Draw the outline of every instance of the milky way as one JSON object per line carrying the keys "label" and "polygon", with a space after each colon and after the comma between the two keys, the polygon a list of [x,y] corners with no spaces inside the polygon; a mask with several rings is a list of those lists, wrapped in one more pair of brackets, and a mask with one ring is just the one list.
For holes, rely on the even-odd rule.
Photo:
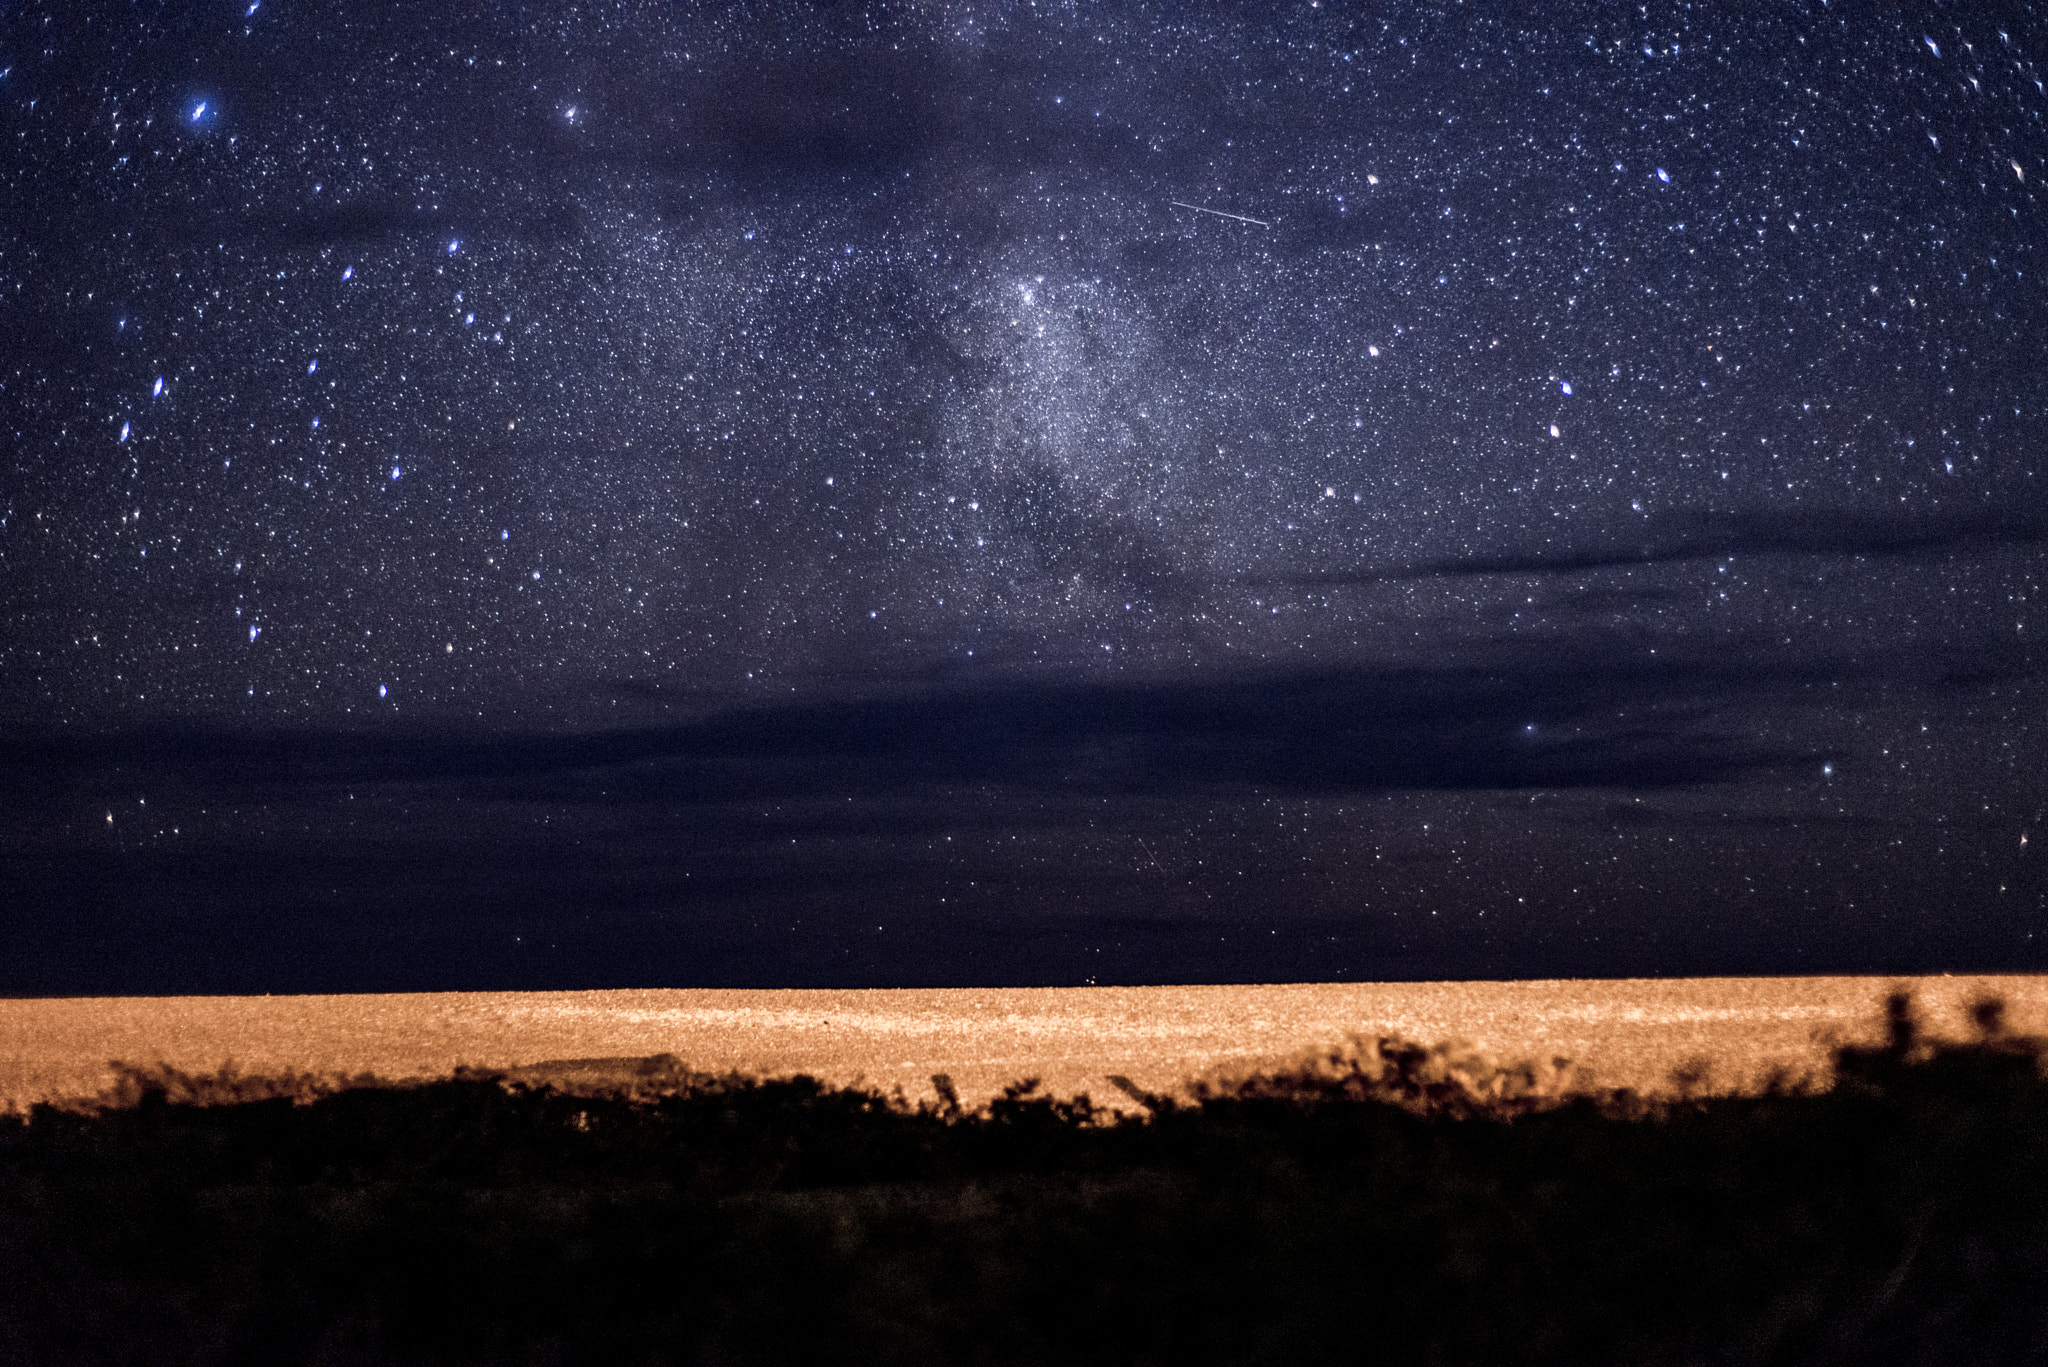
{"label": "milky way", "polygon": [[[10,736],[8,874],[45,938],[21,985],[153,982],[139,964],[236,950],[221,982],[409,982],[398,945],[426,936],[425,977],[495,985],[649,981],[959,981],[1629,970],[2039,966],[2044,938],[2039,634],[2048,470],[2042,183],[2048,180],[2048,28],[2033,6],[1392,7],[692,6],[564,4],[531,11],[271,4],[21,5],[0,20],[0,495],[0,715]],[[136,883],[167,889],[119,925],[64,929]]]}

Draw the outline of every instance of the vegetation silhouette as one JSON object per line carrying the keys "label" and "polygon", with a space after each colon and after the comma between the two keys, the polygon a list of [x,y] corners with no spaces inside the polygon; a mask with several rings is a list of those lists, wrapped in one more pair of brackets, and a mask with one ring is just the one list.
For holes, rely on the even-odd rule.
{"label": "vegetation silhouette", "polygon": [[1565,1063],[1496,1065],[1468,1047],[1364,1036],[1284,1067],[1155,1093],[1112,1078],[1134,1109],[1050,1096],[1028,1080],[971,1109],[943,1074],[925,1101],[794,1078],[697,1073],[677,1059],[581,1060],[404,1085],[374,1079],[124,1067],[101,1097],[0,1120],[0,1361],[200,1363],[1067,1363],[2012,1363],[2048,1361],[2048,1042],[2008,1032],[1999,1002],[1974,1005],[1967,1039],[1931,1037],[1902,993],[1886,1003],[1882,1040],[1837,1048],[1828,1077],[1773,1076],[1742,1094],[1711,1093],[1696,1061],[1655,1097],[1588,1086]]}

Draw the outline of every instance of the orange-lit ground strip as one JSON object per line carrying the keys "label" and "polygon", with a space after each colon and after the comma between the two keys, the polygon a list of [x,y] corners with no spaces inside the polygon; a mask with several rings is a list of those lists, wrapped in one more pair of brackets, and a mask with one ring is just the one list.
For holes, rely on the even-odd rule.
{"label": "orange-lit ground strip", "polygon": [[1772,1064],[1816,1070],[1826,1062],[1829,1039],[1874,1038],[1884,994],[1896,984],[1912,989],[1925,1021],[1940,1034],[1965,1034],[1964,1006],[1982,994],[2003,998],[2013,1030],[2048,1034],[2048,976],[1920,978],[1772,978],[1038,989],[825,991],[693,990],[0,1000],[0,1107],[96,1092],[109,1081],[109,1059],[210,1071],[231,1059],[244,1071],[370,1071],[388,1078],[445,1075],[458,1064],[502,1068],[553,1060],[674,1054],[696,1070],[812,1074],[833,1082],[901,1086],[909,1096],[930,1096],[929,1074],[950,1073],[966,1099],[983,1100],[1006,1082],[1036,1075],[1054,1092],[1121,1101],[1104,1076],[1119,1072],[1154,1090],[1205,1072],[1284,1058],[1356,1032],[1471,1041],[1500,1060],[1571,1058],[1601,1084],[1662,1090],[1673,1068],[1695,1057],[1713,1061],[1712,1087],[1738,1085]]}

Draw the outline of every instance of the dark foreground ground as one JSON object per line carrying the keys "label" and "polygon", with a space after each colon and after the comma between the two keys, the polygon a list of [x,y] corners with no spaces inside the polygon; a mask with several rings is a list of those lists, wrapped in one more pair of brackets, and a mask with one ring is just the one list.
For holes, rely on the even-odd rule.
{"label": "dark foreground ground", "polygon": [[651,1059],[638,1082],[595,1096],[525,1088],[483,1074],[409,1088],[130,1072],[105,1107],[0,1122],[0,1361],[177,1363],[760,1362],[2018,1363],[2048,1361],[2048,1094],[2041,1041],[2008,1036],[1987,1004],[1968,1043],[1929,1041],[1896,997],[1886,1045],[1840,1051],[1830,1084],[1648,1106],[1627,1094],[1571,1095],[1546,1068],[1490,1069],[1451,1050],[1366,1039],[1297,1070],[1209,1090],[1193,1103],[1154,1097],[1136,1119],[1018,1089],[975,1113],[791,1080],[703,1077]]}

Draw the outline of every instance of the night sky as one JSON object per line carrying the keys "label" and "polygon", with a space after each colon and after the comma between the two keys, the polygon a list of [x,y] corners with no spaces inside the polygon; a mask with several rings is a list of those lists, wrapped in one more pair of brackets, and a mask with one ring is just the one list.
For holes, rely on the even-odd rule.
{"label": "night sky", "polygon": [[0,9],[0,991],[22,993],[1239,981],[2047,968],[2048,636],[2048,20],[2035,5],[911,5],[28,3]]}

